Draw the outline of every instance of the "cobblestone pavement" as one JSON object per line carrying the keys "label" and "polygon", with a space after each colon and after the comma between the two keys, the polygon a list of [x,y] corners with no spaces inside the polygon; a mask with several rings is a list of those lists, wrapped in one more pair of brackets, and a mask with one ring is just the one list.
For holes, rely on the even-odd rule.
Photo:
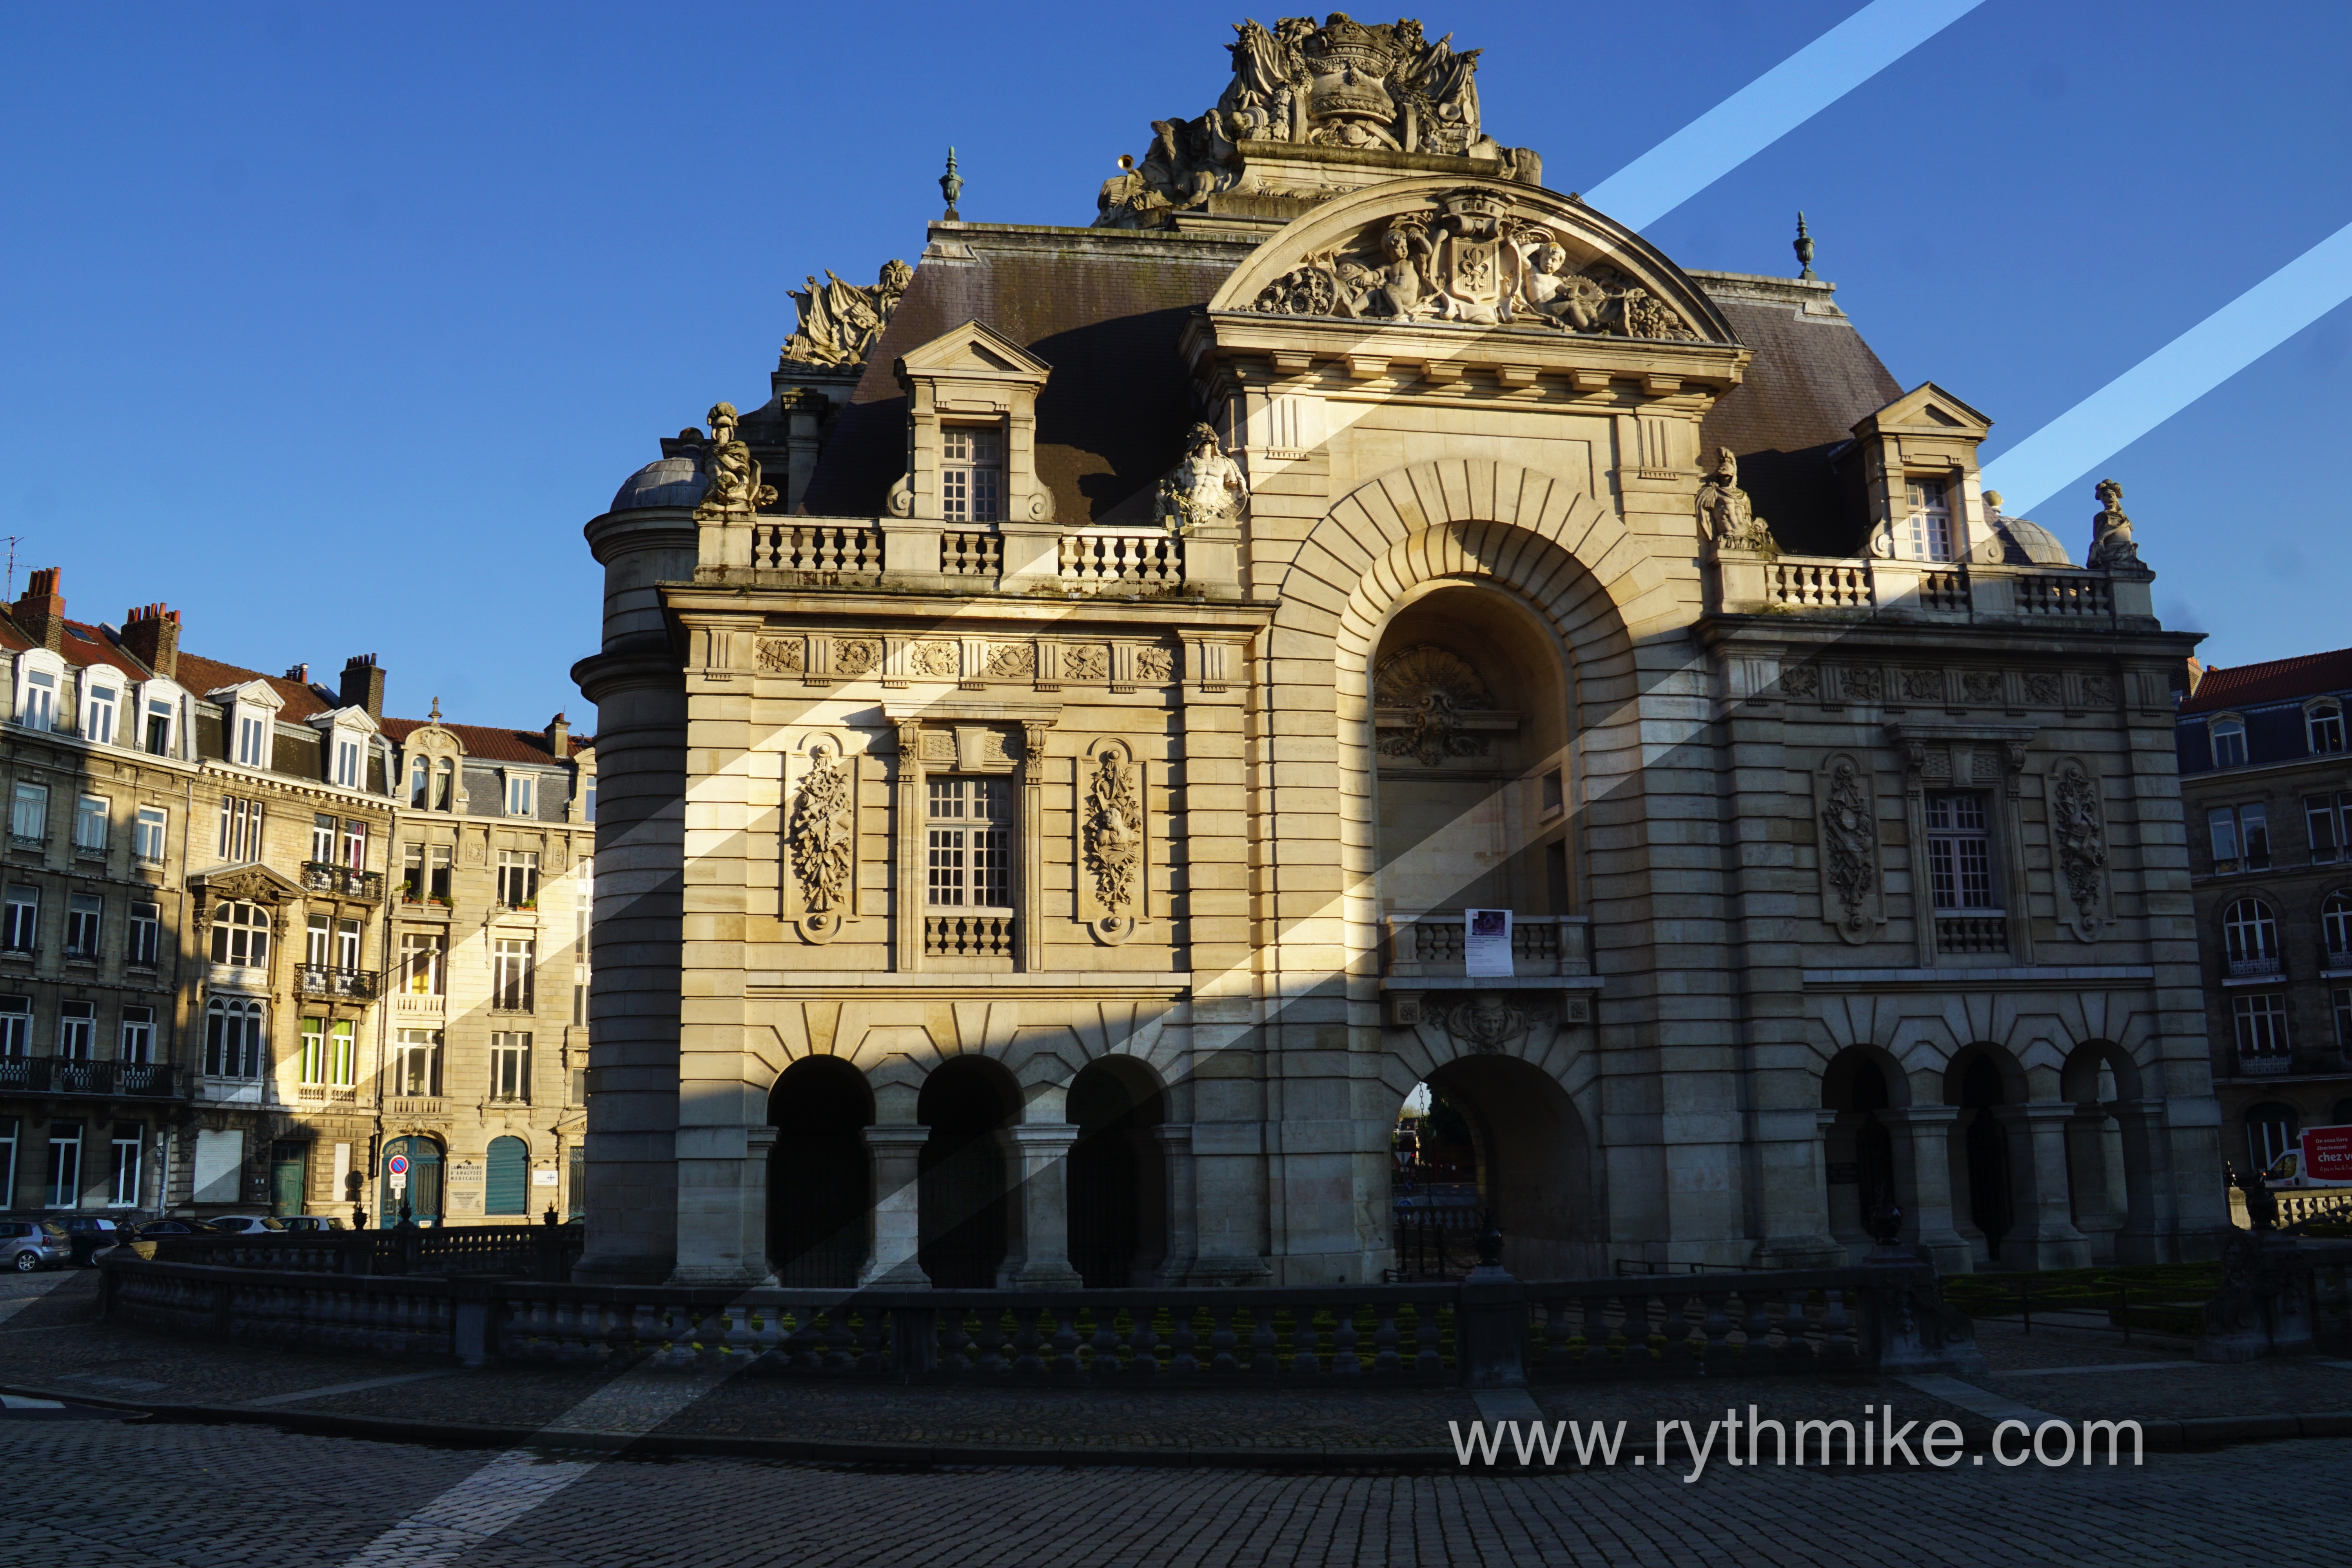
{"label": "cobblestone pavement", "polygon": [[1246,1471],[954,1468],[898,1472],[730,1460],[588,1460],[565,1455],[485,1455],[231,1428],[100,1421],[40,1424],[0,1418],[0,1463],[19,1483],[0,1566],[103,1563],[126,1568],[394,1564],[405,1568],[728,1568],[740,1564],[1165,1565],[1198,1565],[1708,1564],[2338,1564],[2350,1537],[2338,1500],[2352,1441],[2312,1441],[2149,1458],[2144,1468],[1895,1472],[1710,1468],[1693,1484],[1646,1468],[1536,1476],[1287,1476]]}

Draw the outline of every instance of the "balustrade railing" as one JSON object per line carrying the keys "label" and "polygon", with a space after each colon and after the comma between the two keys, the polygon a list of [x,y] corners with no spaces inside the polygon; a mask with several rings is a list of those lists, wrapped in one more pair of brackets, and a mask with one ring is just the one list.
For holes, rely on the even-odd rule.
{"label": "balustrade railing", "polygon": [[797,572],[824,577],[878,576],[883,565],[883,539],[879,528],[832,524],[755,523],[751,531],[751,563],[755,569]]}
{"label": "balustrade railing", "polygon": [[958,577],[995,577],[1002,570],[1003,538],[990,531],[944,530],[940,536],[940,571],[943,575]]}
{"label": "balustrade railing", "polygon": [[[1466,932],[1463,912],[1439,910],[1407,916],[1389,916],[1388,973],[1402,978],[1462,975],[1465,970]],[[1512,921],[1511,948],[1515,975],[1539,976],[1591,974],[1590,918],[1570,916],[1515,916]]]}
{"label": "balustrade railing", "polygon": [[1812,559],[1783,555],[1766,568],[1767,595],[1770,604],[1793,608],[1836,609],[1871,609],[1875,602],[1868,563],[1834,559]]}
{"label": "balustrade railing", "polygon": [[2280,978],[2283,974],[2282,960],[2277,954],[2247,958],[2224,960],[2227,977],[2231,980],[2261,980]]}
{"label": "balustrade railing", "polygon": [[1010,958],[1015,951],[1017,917],[1010,914],[929,914],[924,917],[924,951],[927,956],[960,958]]}
{"label": "balustrade railing", "polygon": [[2236,1056],[2237,1073],[2242,1077],[2285,1076],[2293,1071],[2293,1057],[2288,1051],[2259,1054],[2242,1052]]}
{"label": "balustrade railing", "polygon": [[1970,609],[1970,597],[1965,570],[1923,571],[1919,581],[1918,602],[1921,608],[1940,613],[1961,613]]}
{"label": "balustrade railing", "polygon": [[406,1232],[268,1238],[166,1238],[154,1260],[110,1255],[105,1261],[107,1316],[158,1328],[407,1355],[683,1369],[745,1370],[882,1382],[1183,1387],[1223,1384],[1335,1388],[1465,1382],[1482,1387],[1543,1380],[1746,1375],[1765,1373],[1958,1369],[1973,1355],[1966,1320],[1942,1308],[1932,1269],[1921,1265],[1520,1284],[1511,1279],[1270,1289],[861,1291],[571,1285],[546,1279],[432,1279],[412,1263],[405,1278],[366,1277],[346,1265]]}
{"label": "balustrade railing", "polygon": [[2009,950],[2005,914],[1969,915],[1935,915],[1937,951],[1941,953],[1960,954],[2006,953]]}
{"label": "balustrade railing", "polygon": [[1066,533],[1060,537],[1057,574],[1062,582],[1087,586],[1121,585],[1150,587],[1179,587],[1183,582],[1182,538],[1162,531]]}
{"label": "balustrade railing", "polygon": [[301,883],[306,891],[330,894],[377,902],[383,901],[383,875],[326,862],[308,861],[301,868]]}
{"label": "balustrade railing", "polygon": [[2114,609],[2111,585],[2105,578],[2084,574],[2038,574],[2019,575],[2012,580],[2013,601],[2019,614],[2084,618],[2111,618]]}

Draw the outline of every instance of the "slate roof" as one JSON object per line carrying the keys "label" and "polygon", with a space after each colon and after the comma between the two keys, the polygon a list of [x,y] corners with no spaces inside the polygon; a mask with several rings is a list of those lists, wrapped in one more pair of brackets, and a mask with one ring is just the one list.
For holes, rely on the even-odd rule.
{"label": "slate roof", "polygon": [[[440,721],[437,726],[458,737],[469,760],[546,763],[554,761],[543,731],[513,731]],[[383,733],[394,742],[404,742],[415,730],[433,726],[435,721],[425,719],[385,718],[382,724]],[[567,759],[593,747],[593,736],[568,736]]]}
{"label": "slate roof", "polygon": [[[1255,247],[1244,242],[1102,230],[936,224],[911,282],[825,445],[801,510],[815,515],[877,516],[904,468],[907,402],[890,369],[898,355],[971,319],[1024,345],[1054,370],[1037,405],[1036,461],[1064,524],[1098,521],[1173,466],[1181,429],[1198,416],[1176,346],[1185,321]],[[1702,426],[1706,451],[1727,445],[1741,458],[1741,481],[1786,548],[1800,553],[1850,553],[1859,548],[1865,526],[1859,480],[1834,471],[1829,458],[1860,418],[1895,400],[1903,391],[1850,321],[1840,316],[1801,316],[1797,304],[1744,297],[1784,282],[1696,273],[1755,356],[1743,384],[1721,398]],[[1825,300],[1827,289],[1801,292]]]}
{"label": "slate roof", "polygon": [[2238,667],[2208,668],[2194,695],[2184,700],[2178,711],[2184,715],[2299,700],[2310,696],[2352,690],[2352,649],[2341,649]]}

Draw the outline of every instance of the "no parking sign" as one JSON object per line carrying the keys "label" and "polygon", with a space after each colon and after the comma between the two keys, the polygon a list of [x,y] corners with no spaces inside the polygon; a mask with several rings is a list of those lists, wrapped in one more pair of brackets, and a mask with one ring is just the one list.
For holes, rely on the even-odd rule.
{"label": "no parking sign", "polygon": [[409,1163],[405,1154],[393,1154],[387,1162],[387,1169],[392,1187],[396,1191],[404,1190],[407,1184]]}

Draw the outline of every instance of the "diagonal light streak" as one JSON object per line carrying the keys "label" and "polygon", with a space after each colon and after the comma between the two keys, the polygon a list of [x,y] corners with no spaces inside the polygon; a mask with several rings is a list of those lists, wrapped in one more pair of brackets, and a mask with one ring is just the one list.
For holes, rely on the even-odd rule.
{"label": "diagonal light streak", "polygon": [[2206,394],[2352,296],[2352,224],[2346,225],[2006,451],[1983,468],[1983,484],[2004,492],[2004,507],[2015,515],[2048,499]]}
{"label": "diagonal light streak", "polygon": [[1582,195],[1588,204],[1635,230],[1643,229],[1980,5],[1983,0],[1871,0],[1870,4]]}

